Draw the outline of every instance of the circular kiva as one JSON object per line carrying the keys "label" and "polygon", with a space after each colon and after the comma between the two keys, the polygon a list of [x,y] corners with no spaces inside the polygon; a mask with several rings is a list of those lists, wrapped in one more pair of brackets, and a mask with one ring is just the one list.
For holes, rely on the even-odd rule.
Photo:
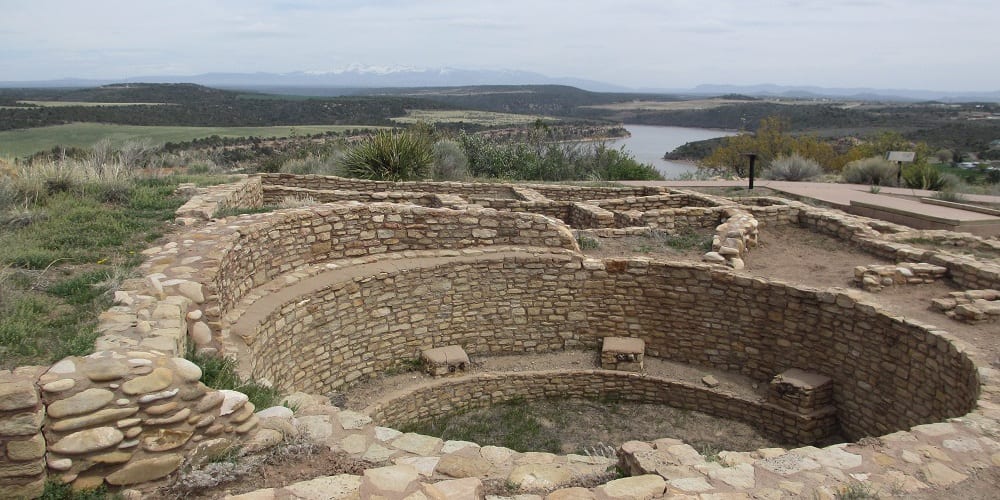
{"label": "circular kiva", "polygon": [[844,433],[852,439],[883,434],[964,414],[974,408],[980,387],[973,361],[924,325],[889,315],[843,291],[820,291],[757,278],[749,278],[705,265],[633,260],[588,260],[567,255],[485,255],[474,260],[435,258],[424,267],[385,271],[338,280],[336,271],[328,273],[326,286],[275,305],[250,336],[249,357],[255,360],[254,374],[274,382],[283,389],[327,394],[366,376],[384,372],[403,360],[416,358],[421,350],[444,345],[461,345],[472,357],[580,349],[598,350],[602,338],[626,333],[645,341],[646,356],[736,372],[757,380],[767,380],[790,368],[804,368],[833,379],[837,416]]}

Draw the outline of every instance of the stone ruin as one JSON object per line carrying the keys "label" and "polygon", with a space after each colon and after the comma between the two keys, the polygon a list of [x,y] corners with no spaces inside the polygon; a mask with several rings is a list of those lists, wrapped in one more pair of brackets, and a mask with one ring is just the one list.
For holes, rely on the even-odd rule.
{"label": "stone ruin", "polygon": [[[906,269],[921,262],[941,268],[931,275],[975,290],[1000,289],[1000,266],[971,256],[918,248],[905,242],[909,228],[775,198],[730,199],[661,187],[605,187],[361,181],[333,177],[266,174],[202,191],[178,211],[178,232],[164,245],[146,250],[141,279],[127,281],[100,320],[101,337],[94,355],[0,373],[0,497],[38,496],[46,477],[69,482],[79,488],[101,485],[136,487],[234,447],[257,451],[297,435],[379,465],[359,475],[340,474],[253,493],[243,498],[280,498],[341,491],[344,497],[472,498],[481,496],[484,478],[501,479],[523,490],[549,489],[548,498],[645,498],[745,493],[770,498],[831,494],[853,480],[909,491],[959,482],[985,459],[1000,467],[1000,446],[989,434],[1000,418],[994,370],[972,361],[976,350],[932,326],[893,316],[845,289],[818,290],[738,273],[767,227],[787,225],[830,235]],[[788,442],[807,444],[837,432],[852,440],[879,435],[877,448],[857,444],[719,453],[719,462],[709,462],[692,447],[674,439],[624,443],[612,457],[529,453],[396,431],[392,427],[454,411],[522,399],[612,397],[639,402],[655,402],[743,421]],[[652,231],[676,232],[714,228],[713,249],[702,263],[661,262],[649,259],[590,259],[580,253],[577,236],[616,237]],[[255,409],[240,392],[213,390],[201,384],[199,370],[181,357],[189,343],[201,352],[237,357],[243,372],[291,394],[288,408]],[[427,386],[391,395],[358,412],[335,407],[322,395],[351,386],[422,355],[429,370],[443,376]],[[601,368],[488,373],[462,371],[475,356],[562,351],[569,349],[603,350]],[[647,357],[735,372],[768,385],[768,397],[754,399],[711,387],[641,373]],[[315,198],[319,205],[215,220],[218,210],[271,205],[289,196]],[[571,482],[601,475],[614,464],[631,475],[591,488],[568,487]]]}

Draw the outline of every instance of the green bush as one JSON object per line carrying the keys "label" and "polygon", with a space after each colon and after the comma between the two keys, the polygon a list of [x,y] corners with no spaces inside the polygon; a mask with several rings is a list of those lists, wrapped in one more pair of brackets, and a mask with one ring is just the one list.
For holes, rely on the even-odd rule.
{"label": "green bush", "polygon": [[949,186],[948,178],[937,168],[925,163],[920,163],[909,166],[903,169],[902,178],[904,186],[913,189],[918,189],[938,191],[948,188]]}
{"label": "green bush", "polygon": [[434,160],[433,175],[434,180],[442,181],[457,180],[466,180],[469,176],[469,161],[461,147],[457,142],[449,140],[442,140],[434,144],[433,149]]}
{"label": "green bush", "polygon": [[769,179],[787,181],[804,181],[816,178],[823,174],[823,170],[819,163],[814,160],[805,158],[796,153],[789,156],[781,156],[771,161],[770,165],[765,169],[763,177]]}
{"label": "green bush", "polygon": [[382,130],[348,151],[342,160],[346,175],[352,177],[373,180],[398,181],[417,180],[426,178],[434,158],[430,147],[424,139],[410,132],[397,132]]}
{"label": "green bush", "polygon": [[461,134],[458,140],[468,159],[470,173],[477,177],[495,178],[508,180],[577,181],[656,180],[662,180],[662,176],[650,165],[640,163],[622,149],[609,148],[602,143],[543,142],[537,141],[530,143],[496,141],[473,135]]}
{"label": "green bush", "polygon": [[279,169],[281,173],[301,174],[335,175],[340,172],[338,167],[341,160],[340,155],[335,154],[328,156],[323,156],[309,155],[304,158],[292,158],[283,163]]}
{"label": "green bush", "polygon": [[873,157],[854,161],[849,163],[845,168],[842,173],[843,180],[848,183],[858,184],[888,186],[892,186],[896,185],[897,165],[878,157]]}

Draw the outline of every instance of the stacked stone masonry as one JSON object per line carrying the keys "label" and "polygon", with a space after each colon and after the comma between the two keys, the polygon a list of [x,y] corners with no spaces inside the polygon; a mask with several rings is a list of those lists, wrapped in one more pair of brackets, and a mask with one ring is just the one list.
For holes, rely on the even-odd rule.
{"label": "stacked stone masonry", "polygon": [[[627,331],[645,341],[647,356],[737,372],[764,382],[787,368],[804,367],[831,376],[837,385],[837,405],[844,431],[851,437],[880,434],[961,414],[971,408],[978,395],[978,377],[971,361],[926,325],[889,316],[872,304],[860,303],[847,292],[818,291],[757,278],[744,277],[707,266],[631,260],[582,260],[566,255],[507,258],[487,256],[473,263],[461,262],[337,282],[311,295],[309,307],[297,307],[298,299],[292,299],[265,319],[248,350],[249,358],[271,362],[257,365],[256,375],[284,387],[325,394],[390,368],[396,359],[414,359],[420,350],[438,345],[460,345],[472,356],[581,349],[597,350],[602,336]],[[428,292],[440,298],[440,305],[427,303],[423,298]],[[359,306],[372,313],[364,317],[354,313]]]}
{"label": "stacked stone masonry", "polygon": [[42,493],[46,477],[45,455],[46,445],[42,432],[42,426],[45,416],[45,408],[35,383],[38,376],[47,367],[20,367],[12,371],[0,371],[0,496],[7,498],[36,497]]}
{"label": "stacked stone masonry", "polygon": [[[179,357],[190,341],[205,353],[239,348],[223,334],[251,291],[308,267],[333,262],[352,264],[434,252],[433,264],[334,281],[298,308],[301,297],[283,304],[261,321],[242,355],[257,358],[256,373],[288,389],[324,392],[348,386],[432,347],[457,344],[474,356],[597,348],[604,336],[625,334],[644,340],[648,356],[737,372],[763,382],[790,368],[807,368],[832,379],[834,407],[843,432],[851,438],[882,435],[878,455],[854,445],[719,454],[733,470],[705,462],[688,446],[672,440],[624,445],[618,454],[636,475],[588,491],[570,487],[563,494],[609,495],[626,490],[650,495],[755,492],[765,495],[829,494],[864,462],[878,484],[900,484],[912,490],[960,481],[977,459],[1000,465],[1000,447],[986,432],[998,427],[996,371],[972,364],[969,347],[930,326],[885,314],[876,305],[858,301],[850,291],[813,289],[745,276],[713,266],[616,259],[583,259],[566,223],[587,225],[608,235],[699,227],[748,226],[796,226],[834,236],[882,258],[942,266],[952,281],[975,290],[1000,289],[1000,267],[975,255],[916,248],[923,233],[900,226],[774,198],[732,200],[669,189],[448,183],[384,183],[315,176],[269,174],[203,190],[178,212],[178,223],[193,226],[145,253],[141,279],[127,280],[98,324],[102,334],[95,355],[0,373],[0,497],[37,496],[47,476],[83,486],[136,484],[168,473],[231,444],[279,441],[284,433],[262,428],[244,394],[210,390],[199,383],[196,369]],[[542,386],[585,395],[612,394],[712,409],[725,416],[737,410],[762,428],[794,440],[810,440],[827,430],[772,402],[746,400],[708,389],[629,373],[589,370],[574,372],[462,376],[438,381],[451,391],[429,396],[404,395],[371,411],[385,419],[415,419],[515,396],[549,397]],[[297,414],[301,426],[310,418],[338,420],[342,435],[333,444],[359,457],[407,460],[410,465],[478,449],[478,445],[438,444],[413,455],[414,443],[435,440],[375,426],[370,417],[326,406]],[[501,476],[523,487],[557,470],[604,471],[609,463],[573,455],[539,457],[484,447],[481,459],[494,460]],[[258,207],[285,197],[326,196],[318,191],[334,192],[335,204],[210,221],[220,210]],[[476,491],[475,481],[452,485],[435,476],[422,491]],[[346,489],[385,486],[366,477],[342,476]],[[787,478],[773,490],[753,481],[764,471]],[[991,241],[966,239],[964,248],[991,252]],[[288,409],[268,409],[284,418],[293,419]],[[574,218],[573,209],[582,205],[590,214]],[[567,482],[579,476],[558,474]]]}
{"label": "stacked stone masonry", "polygon": [[500,404],[515,399],[527,401],[562,398],[593,400],[603,398],[635,403],[663,404],[682,409],[696,411],[747,423],[765,434],[787,443],[812,443],[831,435],[825,414],[806,414],[764,401],[707,389],[696,385],[636,373],[604,370],[565,370],[559,371],[492,373],[449,379],[412,391],[387,398],[363,411],[375,421],[387,426],[401,426],[409,423],[425,421],[451,413]]}
{"label": "stacked stone masonry", "polygon": [[870,292],[879,292],[885,287],[932,283],[944,278],[947,273],[947,268],[925,263],[904,263],[897,265],[879,265],[857,266],[854,270],[854,279],[858,286]]}
{"label": "stacked stone masonry", "polygon": [[961,292],[951,292],[948,297],[932,299],[932,308],[956,320],[972,324],[1000,322],[1000,290],[968,290]]}

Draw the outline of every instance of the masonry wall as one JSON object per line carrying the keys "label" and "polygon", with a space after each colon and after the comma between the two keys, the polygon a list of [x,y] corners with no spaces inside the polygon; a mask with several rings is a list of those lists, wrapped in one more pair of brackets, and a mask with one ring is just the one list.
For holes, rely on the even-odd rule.
{"label": "masonry wall", "polygon": [[645,211],[675,208],[716,206],[716,204],[702,198],[685,194],[670,194],[664,195],[632,197],[613,199],[604,199],[591,201],[591,203],[607,210],[616,211],[628,211],[632,210]]}
{"label": "masonry wall", "polygon": [[432,194],[424,192],[365,192],[341,190],[316,190],[279,186],[268,186],[263,193],[263,205],[277,205],[289,198],[299,198],[308,197],[319,203],[327,203],[349,201],[355,201],[363,203],[371,203],[386,202],[412,204],[431,207],[441,207],[437,197]]}
{"label": "masonry wall", "polygon": [[[400,191],[455,194],[465,196],[475,195],[500,199],[523,199],[515,193],[512,185],[496,183],[424,182],[402,182],[374,181],[327,176],[276,173],[259,175],[265,188],[269,185],[278,185],[319,190],[380,191]],[[518,184],[519,187],[530,189],[552,200],[563,201],[580,201],[629,197],[659,195],[665,192],[665,188],[653,187],[600,187],[538,184]]]}
{"label": "masonry wall", "polygon": [[504,245],[530,247],[549,247],[579,250],[572,234],[564,225],[540,215],[505,213],[487,209],[459,211],[392,204],[361,205],[343,204],[318,206],[282,211],[242,220],[235,225],[224,255],[219,260],[218,271],[208,288],[208,296],[217,296],[222,310],[227,310],[255,286],[261,285],[285,272],[307,265],[330,260],[412,250],[449,249]]}
{"label": "masonry wall", "polygon": [[277,173],[273,174],[261,174],[260,177],[265,189],[272,185],[319,190],[335,190],[376,192],[397,191],[465,195],[477,195],[503,199],[515,199],[516,197],[510,185],[495,183],[424,182],[396,182],[343,178],[334,176],[306,175]]}
{"label": "masonry wall", "polygon": [[175,215],[180,220],[186,218],[198,220],[208,220],[214,217],[216,213],[227,208],[250,208],[262,206],[264,193],[260,177],[249,177],[235,183],[207,188],[204,193],[193,197],[176,211]]}
{"label": "masonry wall", "polygon": [[584,399],[607,398],[629,402],[662,404],[744,422],[785,443],[810,444],[829,435],[830,429],[824,427],[822,419],[808,418],[764,402],[676,381],[636,373],[595,370],[565,370],[473,375],[454,379],[445,379],[378,403],[364,411],[384,425],[397,428],[409,423],[424,421],[451,413],[500,404],[515,399],[533,400],[557,398]]}
{"label": "masonry wall", "polygon": [[554,351],[573,348],[596,349],[603,335],[626,335],[644,338],[649,356],[738,372],[763,382],[787,368],[808,369],[834,378],[840,422],[849,436],[879,435],[906,427],[961,415],[974,408],[979,383],[972,362],[949,342],[929,332],[926,327],[880,313],[873,305],[856,303],[850,296],[797,288],[779,282],[743,277],[704,266],[619,260],[583,261],[563,256],[478,261],[396,273],[335,284],[311,296],[308,306],[297,306],[295,300],[271,314],[251,347],[253,359],[270,361],[256,365],[254,371],[285,388],[324,393],[390,368],[397,360],[415,358],[422,348],[458,344],[472,355]]}

